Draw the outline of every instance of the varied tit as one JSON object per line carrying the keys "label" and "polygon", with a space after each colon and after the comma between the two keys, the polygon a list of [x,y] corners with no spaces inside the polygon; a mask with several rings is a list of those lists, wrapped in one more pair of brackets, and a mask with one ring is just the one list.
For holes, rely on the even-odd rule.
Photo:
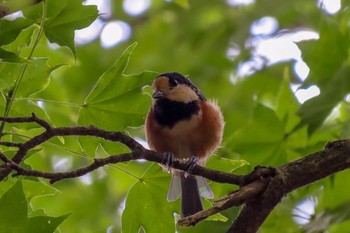
{"label": "varied tit", "polygon": [[[178,73],[162,73],[154,80],[153,85],[152,105],[146,119],[145,126],[146,138],[150,148],[151,149],[160,153],[170,154],[179,159],[191,159],[195,158],[195,162],[203,166],[207,160],[221,144],[224,125],[224,120],[221,111],[216,102],[206,100],[203,94],[194,86],[190,80]],[[198,176],[189,175],[185,172],[173,169],[172,179],[168,193],[168,201],[174,201],[182,194],[181,216],[184,217],[194,214],[203,209],[200,195],[206,198],[213,198],[213,193],[203,178]]]}

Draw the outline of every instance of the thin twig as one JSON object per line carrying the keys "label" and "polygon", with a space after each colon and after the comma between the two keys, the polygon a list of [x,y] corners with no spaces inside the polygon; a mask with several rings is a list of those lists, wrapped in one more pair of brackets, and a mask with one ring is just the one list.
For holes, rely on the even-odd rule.
{"label": "thin twig", "polygon": [[[12,162],[7,169],[2,170],[0,173],[0,179],[6,177],[12,170],[16,170],[18,175],[35,176],[50,179],[51,182],[56,182],[63,179],[72,178],[81,176],[107,164],[111,164],[139,159],[145,159],[149,161],[156,162],[161,164],[166,162],[165,161],[162,154],[146,149],[134,139],[125,133],[102,130],[93,126],[61,127],[52,127],[49,123],[33,114],[31,117],[0,117],[0,121],[11,123],[36,123],[46,129],[46,131],[36,136],[21,144],[18,144],[19,149],[12,159]],[[127,146],[132,152],[128,154],[116,155],[101,159],[95,159],[93,163],[85,167],[72,171],[64,173],[44,172],[33,170],[23,168],[19,165],[28,151],[56,136],[92,136],[115,142],[119,142]],[[245,177],[246,176],[222,172],[202,167],[198,165],[190,172],[195,175],[200,175],[215,182],[235,184],[238,185],[242,183]],[[179,160],[174,160],[172,167],[181,170],[185,170],[189,167],[187,161]]]}
{"label": "thin twig", "polygon": [[[0,151],[0,158],[3,162],[0,166],[0,179],[4,179],[11,171],[17,171],[15,175],[34,176],[49,179],[52,183],[60,180],[82,176],[100,167],[110,164],[140,159],[162,164],[166,163],[162,154],[146,149],[130,136],[121,132],[115,132],[99,129],[93,126],[61,127],[54,127],[44,120],[33,115],[29,117],[0,117],[0,121],[11,123],[21,123],[34,122],[43,127],[45,131],[23,143],[9,142],[0,142],[0,145],[19,148],[11,160]],[[341,140],[327,144],[324,150],[320,151],[284,165],[278,168],[256,167],[252,173],[245,175],[236,175],[206,168],[196,165],[191,173],[195,175],[199,175],[216,182],[240,185],[241,188],[225,197],[221,198],[214,203],[213,207],[182,219],[178,223],[183,226],[192,226],[211,215],[232,207],[245,204],[237,219],[233,223],[227,232],[242,233],[256,233],[272,210],[289,192],[343,170],[350,167],[350,140]],[[122,143],[129,148],[132,152],[96,159],[90,165],[68,172],[45,172],[25,168],[20,165],[28,151],[57,136],[91,136],[114,142]],[[189,167],[186,160],[174,160],[172,167],[181,170],[185,170]]]}

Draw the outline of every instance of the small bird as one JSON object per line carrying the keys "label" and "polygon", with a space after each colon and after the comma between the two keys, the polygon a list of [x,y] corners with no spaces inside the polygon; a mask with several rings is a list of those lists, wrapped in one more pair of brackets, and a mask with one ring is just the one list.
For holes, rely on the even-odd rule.
{"label": "small bird", "polygon": [[[189,159],[193,163],[190,167],[197,163],[204,166],[206,161],[220,145],[222,140],[224,125],[224,120],[220,109],[216,102],[206,100],[204,96],[192,82],[179,73],[172,72],[170,73],[164,73],[155,78],[153,85],[152,103],[145,122],[145,129],[146,139],[150,148],[155,151],[169,156],[170,155],[178,159]],[[172,178],[167,197],[168,201],[174,201],[182,195],[181,217],[185,217],[194,214],[203,209],[200,195],[206,198],[213,198],[213,194],[203,177],[191,175],[183,171],[172,169]]]}

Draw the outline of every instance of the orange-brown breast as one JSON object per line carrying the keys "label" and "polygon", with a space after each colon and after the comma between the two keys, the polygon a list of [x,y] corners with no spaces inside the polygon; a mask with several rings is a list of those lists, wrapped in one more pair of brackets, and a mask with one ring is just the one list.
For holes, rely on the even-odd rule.
{"label": "orange-brown breast", "polygon": [[194,114],[190,119],[180,121],[173,126],[172,128],[161,126],[154,120],[154,116],[152,110],[148,113],[145,126],[146,132],[146,138],[150,148],[151,149],[161,153],[168,152],[174,153],[175,157],[184,159],[193,156],[198,157],[200,164],[204,164],[207,158],[219,147],[221,143],[224,125],[224,122],[222,114],[218,106],[213,102],[204,102],[204,101],[200,103],[200,110],[198,114]]}

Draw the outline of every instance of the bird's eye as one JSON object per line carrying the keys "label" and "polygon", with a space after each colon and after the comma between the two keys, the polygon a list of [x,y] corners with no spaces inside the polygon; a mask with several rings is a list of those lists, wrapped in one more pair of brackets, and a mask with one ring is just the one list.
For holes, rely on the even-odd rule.
{"label": "bird's eye", "polygon": [[170,87],[175,87],[179,84],[177,80],[173,79],[169,79],[169,83]]}

